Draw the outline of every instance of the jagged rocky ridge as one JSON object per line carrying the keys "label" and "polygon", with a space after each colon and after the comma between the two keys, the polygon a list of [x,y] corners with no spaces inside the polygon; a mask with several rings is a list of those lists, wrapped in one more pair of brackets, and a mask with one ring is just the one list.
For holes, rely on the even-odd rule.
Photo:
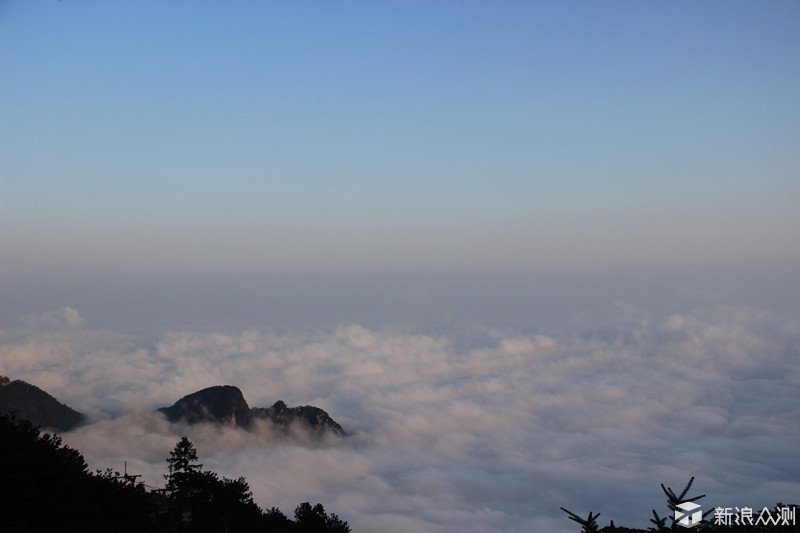
{"label": "jagged rocky ridge", "polygon": [[38,387],[20,380],[11,381],[8,377],[0,376],[0,414],[14,413],[17,418],[31,422],[34,426],[61,431],[66,431],[85,421],[85,416],[69,407]]}
{"label": "jagged rocky ridge", "polygon": [[164,407],[159,409],[171,422],[184,421],[191,424],[206,422],[241,427],[245,429],[251,429],[257,420],[268,420],[286,432],[292,424],[299,424],[315,436],[321,437],[325,435],[346,436],[347,434],[340,425],[336,422],[322,409],[312,406],[289,407],[282,401],[278,401],[269,408],[250,408],[239,388],[231,385],[209,387],[183,397],[170,407]]}

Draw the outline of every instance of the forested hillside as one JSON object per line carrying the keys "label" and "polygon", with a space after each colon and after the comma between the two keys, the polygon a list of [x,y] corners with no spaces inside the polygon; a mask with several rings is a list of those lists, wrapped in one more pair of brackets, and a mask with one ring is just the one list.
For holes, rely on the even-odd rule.
{"label": "forested hillside", "polygon": [[305,502],[297,506],[292,520],[276,508],[264,510],[255,503],[245,477],[233,479],[221,478],[214,472],[202,470],[194,445],[185,437],[178,442],[167,460],[166,487],[162,489],[148,489],[134,477],[110,471],[92,473],[79,451],[63,445],[59,437],[42,432],[28,421],[18,420],[12,415],[0,415],[0,506],[4,531],[22,532],[63,531],[97,532],[104,531],[133,532],[242,532],[309,533],[313,532],[348,533],[350,526],[334,514],[327,514],[322,505]]}

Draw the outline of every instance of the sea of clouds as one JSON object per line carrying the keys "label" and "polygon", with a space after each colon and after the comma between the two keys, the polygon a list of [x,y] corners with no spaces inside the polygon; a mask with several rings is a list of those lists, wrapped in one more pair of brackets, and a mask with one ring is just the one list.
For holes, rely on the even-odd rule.
{"label": "sea of clouds", "polygon": [[[652,509],[667,513],[659,483],[679,489],[695,475],[695,494],[705,493],[704,508],[800,503],[800,321],[749,308],[718,307],[656,318],[641,312],[636,319],[567,334],[544,335],[476,326],[437,334],[353,325],[306,331],[175,331],[150,337],[94,329],[71,307],[26,317],[0,336],[0,374],[36,385],[91,418],[89,423],[63,435],[64,442],[80,450],[92,469],[113,468],[139,474],[148,486],[162,486],[167,456],[181,435],[187,434],[198,449],[204,467],[229,477],[246,477],[261,507],[279,507],[288,514],[302,501],[320,502],[349,522],[355,532],[416,533],[528,531],[573,532],[580,529],[559,509],[563,506],[581,515],[600,511],[599,522],[647,528]],[[251,433],[233,428],[193,427],[171,424],[153,411],[203,387],[224,384],[240,386],[250,406],[268,406],[280,399],[291,405],[314,405],[326,409],[352,436],[318,445],[277,438],[266,425]]]}

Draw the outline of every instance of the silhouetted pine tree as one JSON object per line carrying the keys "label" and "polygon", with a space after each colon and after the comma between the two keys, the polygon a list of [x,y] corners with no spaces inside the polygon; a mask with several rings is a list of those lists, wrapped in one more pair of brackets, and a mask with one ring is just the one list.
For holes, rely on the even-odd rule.
{"label": "silhouetted pine tree", "polygon": [[[770,514],[769,522],[761,518],[758,524],[718,524],[710,520],[706,520],[690,525],[679,524],[675,517],[685,512],[679,506],[685,503],[698,501],[706,495],[686,497],[695,479],[692,477],[682,491],[677,495],[671,488],[660,485],[667,498],[667,505],[672,514],[661,518],[656,511],[652,509],[653,517],[650,522],[654,525],[647,530],[635,529],[615,526],[613,521],[606,527],[599,529],[596,520],[599,514],[590,513],[585,519],[561,506],[561,509],[568,514],[570,519],[582,525],[581,533],[666,533],[678,531],[695,532],[763,533],[771,532],[788,533],[800,533],[800,523],[792,523],[800,513],[797,512],[800,506],[792,505],[777,504]],[[716,510],[712,508],[701,515],[705,518]],[[671,527],[665,524],[671,519]],[[674,513],[679,510],[679,514]]]}
{"label": "silhouetted pine tree", "polygon": [[304,502],[296,507],[294,512],[297,530],[302,533],[348,533],[351,531],[347,522],[341,521],[336,514],[327,515],[323,505],[319,503],[312,507],[309,502]]}
{"label": "silhouetted pine tree", "polygon": [[59,532],[104,533],[110,531],[121,533],[213,532],[246,533],[287,533],[310,532],[350,533],[349,525],[334,514],[328,515],[321,504],[302,503],[294,513],[298,521],[292,521],[275,507],[264,513],[253,500],[252,493],[244,477],[236,479],[220,478],[215,472],[203,471],[193,444],[185,437],[178,442],[168,458],[167,489],[149,492],[131,476],[125,476],[113,471],[90,473],[83,457],[78,451],[62,444],[60,437],[42,433],[29,422],[18,420],[11,415],[0,415],[0,531],[19,533]]}
{"label": "silhouetted pine tree", "polygon": [[96,475],[89,473],[83,456],[76,450],[64,445],[58,436],[42,433],[28,421],[18,420],[12,415],[0,415],[0,519],[3,531],[17,532],[66,531],[96,532],[113,530],[123,532],[148,531],[149,498],[143,486],[125,482],[118,474],[110,472]]}

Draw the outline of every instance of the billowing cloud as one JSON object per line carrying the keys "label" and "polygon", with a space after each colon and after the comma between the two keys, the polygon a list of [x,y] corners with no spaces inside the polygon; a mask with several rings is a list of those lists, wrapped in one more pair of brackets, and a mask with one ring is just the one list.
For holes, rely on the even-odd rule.
{"label": "billowing cloud", "polygon": [[[185,433],[197,444],[204,466],[230,477],[246,476],[261,506],[278,506],[289,513],[299,501],[318,501],[350,522],[355,531],[410,532],[575,531],[559,506],[578,512],[602,512],[601,520],[645,528],[651,509],[665,510],[659,483],[680,487],[693,475],[708,505],[762,507],[781,501],[800,502],[800,384],[800,323],[752,309],[722,307],[656,319],[625,303],[629,321],[558,337],[482,328],[436,335],[349,325],[330,330],[279,333],[252,329],[239,332],[171,332],[154,339],[69,327],[69,312],[61,323],[6,332],[0,345],[0,373],[36,384],[92,417],[91,423],[63,436],[66,442],[82,451],[93,468],[121,468],[124,461],[150,485],[160,486],[170,448]],[[235,428],[188,427],[170,424],[153,410],[200,388],[219,384],[237,384],[252,406],[268,406],[280,398],[290,404],[314,404],[327,410],[353,436],[318,447],[278,438],[267,424],[251,434]]]}
{"label": "billowing cloud", "polygon": [[39,314],[33,314],[23,317],[21,321],[24,328],[36,330],[46,330],[76,328],[80,327],[83,323],[83,319],[77,310],[69,306],[65,306],[57,310],[49,311]]}

